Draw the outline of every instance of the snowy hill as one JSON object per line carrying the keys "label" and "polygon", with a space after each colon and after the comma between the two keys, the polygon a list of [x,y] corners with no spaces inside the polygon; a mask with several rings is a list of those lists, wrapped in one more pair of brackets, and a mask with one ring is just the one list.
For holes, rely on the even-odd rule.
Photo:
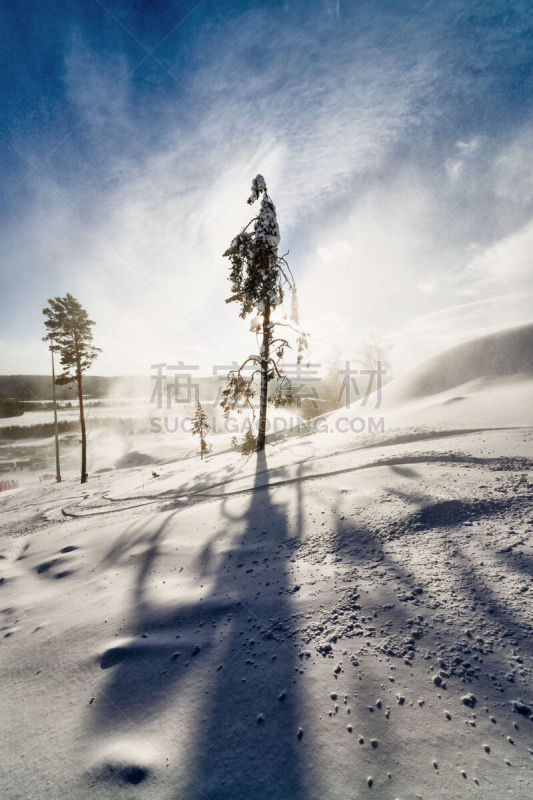
{"label": "snowy hill", "polygon": [[405,402],[442,393],[476,380],[499,380],[504,379],[516,381],[533,377],[533,323],[501,331],[470,341],[441,353],[426,361],[389,386],[387,392],[390,403]]}
{"label": "snowy hill", "polygon": [[[532,386],[519,360],[482,361],[493,343],[532,342],[529,334],[508,332],[443,354],[386,392],[385,412],[398,424],[375,436],[321,432],[268,446],[265,453],[245,458],[231,451],[201,461],[189,458],[163,464],[156,479],[143,463],[91,477],[88,484],[45,484],[0,496],[0,642],[2,727],[0,781],[5,800],[114,800],[122,797],[155,800],[343,800],[353,798],[458,800],[467,797],[525,800],[533,795],[532,461],[533,429],[502,424],[500,418],[522,426],[531,409],[510,408],[518,387]],[[493,392],[506,399],[506,411],[492,410]]]}
{"label": "snowy hill", "polygon": [[533,378],[533,323],[505,330],[472,340],[441,353],[426,361],[389,386],[387,392],[392,403],[404,402],[441,393],[475,380],[504,379],[516,380],[528,378]]}
{"label": "snowy hill", "polygon": [[463,428],[475,426],[527,426],[533,424],[533,324],[502,331],[473,340],[434,356],[384,387],[379,405],[375,393],[366,400],[351,405],[349,409],[341,409],[329,416],[331,423],[346,418],[384,415],[386,427],[427,425]]}

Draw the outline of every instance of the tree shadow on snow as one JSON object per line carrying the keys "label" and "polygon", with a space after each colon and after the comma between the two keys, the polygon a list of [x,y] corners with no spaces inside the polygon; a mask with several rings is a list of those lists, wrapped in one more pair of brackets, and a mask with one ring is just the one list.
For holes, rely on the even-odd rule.
{"label": "tree shadow on snow", "polygon": [[298,734],[299,727],[304,727],[297,681],[298,657],[286,626],[291,614],[290,591],[286,566],[290,552],[287,548],[289,534],[286,515],[282,506],[274,504],[264,483],[266,460],[264,453],[257,453],[256,490],[251,493],[250,504],[244,515],[232,517],[228,508],[224,512],[230,522],[239,525],[242,530],[213,584],[212,597],[231,597],[232,613],[227,632],[218,651],[219,665],[209,692],[205,717],[197,731],[194,760],[190,768],[190,781],[184,795],[192,800],[222,800],[257,796],[282,800],[303,798],[305,793],[300,764],[300,753],[305,744]]}
{"label": "tree shadow on snow", "polygon": [[[221,505],[227,528],[209,539],[193,566],[201,593],[188,603],[157,603],[151,588],[169,525],[179,523],[179,509],[170,509],[162,524],[153,518],[143,525],[130,528],[110,550],[108,564],[133,556],[138,560],[127,639],[108,649],[101,659],[101,669],[109,669],[110,678],[93,707],[93,721],[98,733],[125,732],[138,734],[138,726],[160,713],[165,722],[165,742],[174,735],[179,741],[179,761],[186,766],[175,797],[191,800],[221,800],[259,796],[269,800],[299,800],[306,796],[299,757],[307,742],[298,729],[305,728],[297,680],[298,656],[287,625],[292,612],[287,563],[292,552],[285,508],[272,502],[266,481],[267,469],[265,453],[257,453],[254,491],[230,498]],[[175,716],[169,723],[165,713],[170,706]]]}
{"label": "tree shadow on snow", "polygon": [[[490,581],[498,567],[491,565],[488,572],[483,560],[495,546],[489,540],[476,559],[466,551],[471,529],[461,525],[477,520],[489,520],[523,505],[523,499],[512,498],[492,500],[429,502],[426,495],[405,493],[389,488],[391,493],[420,506],[390,531],[371,528],[362,521],[346,520],[338,514],[333,547],[351,571],[353,589],[361,582],[366,585],[376,576],[376,589],[368,600],[355,594],[356,605],[349,609],[349,598],[343,610],[345,622],[350,614],[354,625],[345,625],[340,647],[357,652],[362,646],[360,619],[372,620],[375,647],[387,656],[409,662],[428,656],[428,665],[437,673],[444,662],[453,679],[498,696],[515,692],[513,676],[509,676],[509,641],[530,659],[532,651],[531,634],[524,622],[525,614],[518,615],[512,599],[500,594]],[[527,557],[518,554],[510,566],[519,571],[528,572]],[[413,551],[422,556],[421,569],[412,560]],[[387,542],[396,544],[393,557],[388,552]],[[396,543],[404,537],[405,544],[398,548]],[[454,535],[448,531],[455,527],[459,529]],[[353,683],[361,689],[361,680]]]}

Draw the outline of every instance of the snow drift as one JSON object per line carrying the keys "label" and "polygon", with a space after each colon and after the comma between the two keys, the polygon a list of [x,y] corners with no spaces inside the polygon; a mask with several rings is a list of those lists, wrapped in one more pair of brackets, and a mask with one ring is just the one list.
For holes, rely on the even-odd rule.
{"label": "snow drift", "polygon": [[[349,433],[289,438],[245,459],[232,450],[206,459],[168,458],[156,471],[135,454],[132,465],[93,476],[82,486],[74,479],[15,490],[0,497],[0,706],[5,723],[0,736],[0,795],[7,800],[119,800],[230,800],[257,797],[267,800],[342,800],[348,797],[384,799],[426,797],[442,800],[521,798],[532,797],[533,649],[531,568],[533,557],[531,429],[515,427],[533,380],[524,368],[532,339],[516,329],[453,349],[386,387],[384,417],[410,429],[362,439]],[[505,418],[515,420],[514,430],[490,430],[487,421]],[[369,407],[352,406],[344,415],[374,413]],[[454,423],[443,432],[427,422],[433,414],[439,425]]]}
{"label": "snow drift", "polygon": [[519,427],[533,424],[533,323],[522,326],[505,330],[472,340],[443,352],[427,360],[384,387],[380,396],[377,392],[347,408],[339,409],[328,417],[330,430],[342,420],[383,415],[386,427],[429,425],[454,428],[498,426],[505,427]]}
{"label": "snow drift", "polygon": [[533,378],[533,323],[504,330],[472,340],[443,352],[425,361],[388,386],[386,390],[388,402],[395,404],[441,393],[475,380],[516,380]]}

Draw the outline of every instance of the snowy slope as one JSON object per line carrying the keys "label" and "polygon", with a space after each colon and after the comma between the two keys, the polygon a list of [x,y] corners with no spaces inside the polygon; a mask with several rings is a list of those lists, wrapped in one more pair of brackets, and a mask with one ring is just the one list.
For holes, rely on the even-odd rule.
{"label": "snowy slope", "polygon": [[[533,797],[532,582],[532,429],[509,424],[464,426],[416,422],[373,437],[320,433],[268,446],[264,456],[219,455],[202,462],[190,459],[163,464],[158,479],[142,464],[93,477],[87,484],[42,485],[0,497],[0,647],[2,715],[0,793],[7,800],[143,798],[162,800],[257,797],[280,800],[455,798],[522,799]],[[470,394],[473,412],[496,386],[491,380]],[[499,388],[513,396],[516,380],[499,376]],[[440,406],[457,414],[458,402]],[[427,395],[406,402],[429,402]]]}
{"label": "snowy slope", "polygon": [[453,348],[435,356],[383,387],[381,395],[374,394],[362,401],[328,416],[328,430],[336,429],[338,420],[384,416],[385,427],[423,425],[468,428],[475,426],[528,426],[533,424],[533,323],[488,335]]}
{"label": "snowy slope", "polygon": [[427,360],[387,387],[388,402],[396,404],[441,393],[470,382],[481,379],[487,380],[504,378],[514,380],[533,378],[533,323],[501,331],[472,340],[443,352]]}

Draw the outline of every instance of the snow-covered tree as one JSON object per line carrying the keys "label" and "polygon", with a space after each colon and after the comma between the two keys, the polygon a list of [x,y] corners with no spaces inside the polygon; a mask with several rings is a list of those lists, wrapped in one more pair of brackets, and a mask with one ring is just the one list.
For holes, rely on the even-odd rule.
{"label": "snow-covered tree", "polygon": [[[255,383],[256,375],[260,375],[259,417],[257,431],[256,450],[263,450],[265,445],[267,406],[268,399],[276,406],[285,405],[293,400],[290,381],[283,368],[283,360],[285,349],[291,346],[287,339],[276,335],[276,326],[284,326],[297,334],[297,362],[301,363],[303,350],[306,345],[306,336],[300,328],[297,313],[296,288],[293,276],[285,257],[278,254],[280,236],[275,207],[267,191],[266,181],[261,174],[254,178],[248,203],[252,204],[261,199],[259,213],[233,240],[223,255],[231,261],[230,279],[233,294],[225,301],[240,303],[240,316],[244,318],[251,313],[255,313],[250,330],[255,331],[260,353],[247,356],[239,368],[229,371],[227,385],[223,392],[222,406],[226,415],[243,404],[248,405],[255,420],[255,409],[252,403],[256,390]],[[272,320],[272,313],[283,303],[285,287],[289,289],[293,298],[291,323]],[[268,386],[272,380],[277,384],[269,399]]]}
{"label": "snow-covered tree", "polygon": [[197,400],[195,412],[193,419],[192,434],[200,437],[200,453],[201,459],[210,452],[211,448],[207,443],[205,437],[207,431],[210,427],[207,421],[207,416],[202,407],[200,402]]}

